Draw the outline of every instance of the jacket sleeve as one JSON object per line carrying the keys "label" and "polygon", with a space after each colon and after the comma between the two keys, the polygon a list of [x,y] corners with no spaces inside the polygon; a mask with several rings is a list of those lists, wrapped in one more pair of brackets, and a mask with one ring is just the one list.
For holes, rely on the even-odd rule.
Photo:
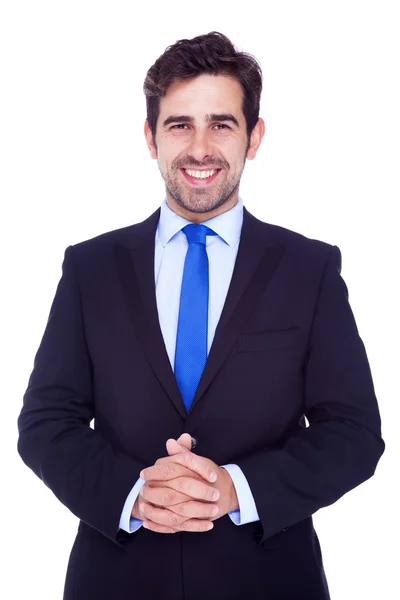
{"label": "jacket sleeve", "polygon": [[125,501],[142,468],[146,466],[115,450],[108,441],[89,426],[94,416],[94,404],[92,384],[92,365],[85,339],[80,302],[80,296],[74,269],[73,247],[69,246],[65,252],[61,276],[51,308],[47,324],[34,361],[34,365],[23,400],[23,405],[18,421],[19,436],[18,450],[23,460],[43,481],[66,507],[80,519],[112,540],[119,545],[121,541],[118,535],[121,511]]}
{"label": "jacket sleeve", "polygon": [[381,422],[371,374],[365,348],[359,335],[352,311],[349,304],[347,287],[341,276],[341,254],[338,247],[332,245],[322,277],[308,344],[308,349],[303,373],[304,391],[304,412],[309,422],[309,426],[287,438],[279,447],[266,448],[240,458],[236,457],[234,462],[241,468],[248,481],[255,500],[263,531],[262,541],[285,528],[307,518],[324,506],[331,505],[346,493],[372,476],[385,447],[381,434]]}

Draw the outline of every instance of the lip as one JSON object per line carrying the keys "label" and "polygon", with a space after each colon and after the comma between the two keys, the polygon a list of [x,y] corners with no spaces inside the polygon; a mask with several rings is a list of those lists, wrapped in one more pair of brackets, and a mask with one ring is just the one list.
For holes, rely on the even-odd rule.
{"label": "lip", "polygon": [[[183,168],[179,170],[181,171],[183,176],[191,185],[201,187],[207,186],[212,184],[219,174],[222,169],[217,169],[215,174],[211,177],[204,179],[196,179],[191,177],[186,173],[184,168]],[[207,168],[209,169],[192,169],[190,170],[206,171],[215,170],[211,168]]]}

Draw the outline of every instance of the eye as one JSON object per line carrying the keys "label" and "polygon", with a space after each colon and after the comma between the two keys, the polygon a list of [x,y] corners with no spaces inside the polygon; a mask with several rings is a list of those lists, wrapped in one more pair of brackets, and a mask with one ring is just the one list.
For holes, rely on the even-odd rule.
{"label": "eye", "polygon": [[[187,124],[183,123],[179,124],[177,124],[172,126],[171,129],[176,129],[181,130],[185,127],[187,127]],[[223,129],[229,129],[229,126],[225,125],[227,124],[219,123],[218,123],[213,126],[214,127],[215,127]]]}

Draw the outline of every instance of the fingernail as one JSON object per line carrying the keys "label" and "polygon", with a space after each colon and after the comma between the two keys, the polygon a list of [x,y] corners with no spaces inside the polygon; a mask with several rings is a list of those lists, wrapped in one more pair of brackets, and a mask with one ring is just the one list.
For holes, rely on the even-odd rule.
{"label": "fingernail", "polygon": [[139,507],[140,511],[144,512],[145,508],[145,504],[141,503],[140,502]]}
{"label": "fingernail", "polygon": [[219,511],[219,507],[214,507],[212,510],[212,516],[216,516],[217,515]]}
{"label": "fingernail", "polygon": [[220,497],[220,492],[217,490],[216,490],[213,495],[212,500],[218,500]]}
{"label": "fingernail", "polygon": [[144,471],[141,471],[140,474],[140,478],[144,480],[145,479],[144,475]]}
{"label": "fingernail", "polygon": [[143,528],[148,529],[148,526],[146,522],[143,522],[142,524]]}
{"label": "fingernail", "polygon": [[207,528],[208,532],[210,530],[214,527],[213,523],[210,523],[208,527]]}
{"label": "fingernail", "polygon": [[215,482],[217,479],[217,474],[214,472],[212,472],[209,477],[209,481],[211,482]]}

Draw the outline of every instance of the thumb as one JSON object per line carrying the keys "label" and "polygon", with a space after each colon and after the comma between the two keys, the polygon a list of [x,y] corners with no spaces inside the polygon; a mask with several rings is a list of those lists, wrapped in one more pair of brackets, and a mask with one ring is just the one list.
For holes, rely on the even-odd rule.
{"label": "thumb", "polygon": [[177,441],[180,445],[185,447],[186,449],[190,451],[192,448],[192,437],[187,433],[183,433],[178,439]]}
{"label": "thumb", "polygon": [[172,438],[167,441],[166,446],[169,455],[171,456],[182,452],[186,452],[191,450],[192,443],[190,434],[184,433],[176,440],[172,439]]}

